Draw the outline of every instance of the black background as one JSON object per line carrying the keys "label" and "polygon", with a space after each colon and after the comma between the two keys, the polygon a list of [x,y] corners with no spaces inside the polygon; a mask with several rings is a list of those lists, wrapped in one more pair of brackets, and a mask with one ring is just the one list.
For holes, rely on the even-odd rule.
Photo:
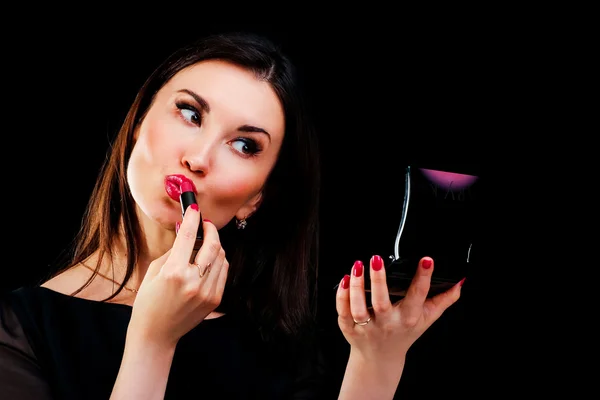
{"label": "black background", "polygon": [[[474,25],[425,23],[406,26],[337,18],[314,21],[305,18],[296,23],[260,22],[249,17],[243,23],[214,21],[209,18],[189,19],[202,11],[181,7],[179,15],[168,22],[121,16],[116,21],[91,14],[73,19],[58,13],[49,20],[25,20],[4,49],[5,99],[10,105],[5,114],[5,155],[7,219],[15,234],[8,246],[26,254],[26,263],[17,258],[3,267],[2,290],[40,280],[79,228],[81,217],[108,145],[141,84],[156,65],[176,47],[206,33],[236,30],[249,30],[268,35],[282,46],[299,68],[321,137],[323,170],[320,293],[320,317],[330,340],[326,349],[342,379],[348,348],[337,327],[334,287],[357,259],[367,260],[375,253],[387,258],[392,253],[402,199],[404,166],[414,164],[482,176],[479,195],[485,194],[487,172],[482,162],[503,127],[503,96],[515,58],[506,58],[502,32],[486,30],[484,21]],[[487,373],[489,362],[485,356],[493,345],[480,323],[481,309],[479,273],[476,269],[467,277],[462,297],[411,349],[398,394],[416,391],[426,398],[455,393],[482,394],[477,382]],[[476,265],[485,267],[485,256],[479,252]]]}

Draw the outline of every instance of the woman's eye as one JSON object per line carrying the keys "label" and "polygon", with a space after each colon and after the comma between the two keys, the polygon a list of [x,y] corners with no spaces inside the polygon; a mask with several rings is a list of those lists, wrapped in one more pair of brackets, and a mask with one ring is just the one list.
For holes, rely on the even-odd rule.
{"label": "woman's eye", "polygon": [[232,141],[232,147],[237,151],[243,154],[248,155],[253,155],[259,152],[260,149],[255,141],[250,139],[244,138],[240,138]]}
{"label": "woman's eye", "polygon": [[183,103],[179,103],[176,105],[180,111],[180,113],[185,120],[191,123],[198,125],[201,121],[201,117],[197,110],[193,107],[190,105]]}
{"label": "woman's eye", "polygon": [[181,112],[184,118],[190,121],[190,122],[197,123],[199,122],[199,117],[197,113],[191,110],[189,110],[183,109],[185,110],[181,110]]}

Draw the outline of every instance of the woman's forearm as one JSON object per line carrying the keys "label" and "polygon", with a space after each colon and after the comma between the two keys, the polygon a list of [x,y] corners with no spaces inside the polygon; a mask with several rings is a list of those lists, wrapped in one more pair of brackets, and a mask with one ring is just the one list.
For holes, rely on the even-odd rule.
{"label": "woman's forearm", "polygon": [[164,399],[166,387],[175,350],[175,346],[162,346],[142,340],[138,340],[128,337],[126,343],[123,358],[110,400],[134,400],[141,399],[145,400]]}
{"label": "woman's forearm", "polygon": [[354,399],[367,400],[371,399],[382,400],[393,399],[401,377],[404,367],[405,357],[400,357],[394,361],[392,365],[385,363],[379,363],[363,359],[360,355],[351,353],[348,362],[340,391],[339,400],[349,400]]}

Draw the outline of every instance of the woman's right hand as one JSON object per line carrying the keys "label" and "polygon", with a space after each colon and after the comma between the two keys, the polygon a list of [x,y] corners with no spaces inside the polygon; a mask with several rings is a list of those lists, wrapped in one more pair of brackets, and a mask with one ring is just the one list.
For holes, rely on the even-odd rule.
{"label": "woman's right hand", "polygon": [[[210,221],[200,221],[201,215],[194,203],[186,211],[172,248],[162,256],[151,263],[140,287],[134,303],[128,333],[142,340],[161,345],[175,346],[181,337],[195,327],[220,304],[227,277],[229,265],[222,247],[216,227]],[[203,222],[204,236],[203,245],[196,255],[194,265],[189,262],[193,249],[197,228]]]}

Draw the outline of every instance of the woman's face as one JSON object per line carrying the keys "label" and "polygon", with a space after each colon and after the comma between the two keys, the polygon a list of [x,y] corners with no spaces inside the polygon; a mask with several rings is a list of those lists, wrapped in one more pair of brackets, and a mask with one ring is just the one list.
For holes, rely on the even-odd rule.
{"label": "woman's face", "polygon": [[158,92],[145,118],[135,133],[135,143],[128,166],[127,175],[131,192],[137,204],[143,225],[151,221],[173,231],[176,221],[181,221],[181,206],[178,200],[180,180],[188,178],[195,187],[198,204],[203,217],[210,220],[220,229],[235,216],[239,219],[249,216],[259,205],[263,186],[276,161],[284,136],[284,112],[277,96],[269,84],[256,79],[251,72],[230,63],[210,60],[198,63],[179,72]]}

